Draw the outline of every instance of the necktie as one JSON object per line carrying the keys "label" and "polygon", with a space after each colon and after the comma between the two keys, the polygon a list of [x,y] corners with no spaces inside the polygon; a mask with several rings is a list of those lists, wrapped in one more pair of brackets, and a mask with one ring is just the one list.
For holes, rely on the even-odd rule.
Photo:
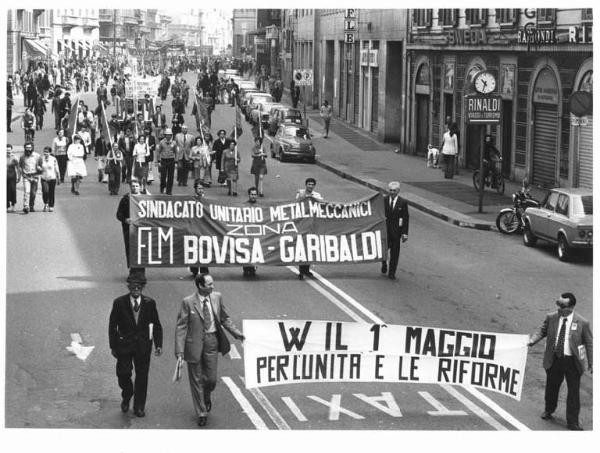
{"label": "necktie", "polygon": [[394,207],[394,199],[392,198],[390,198],[390,208],[393,209]]}
{"label": "necktie", "polygon": [[566,326],[567,318],[563,318],[563,322],[560,329],[558,338],[555,349],[555,353],[557,357],[563,357],[564,353],[564,347],[566,331]]}
{"label": "necktie", "polygon": [[203,314],[205,326],[206,330],[210,327],[211,315],[208,298],[205,298],[203,302]]}
{"label": "necktie", "polygon": [[139,299],[135,299],[134,302],[134,311],[137,313],[139,311],[140,305],[139,303]]}

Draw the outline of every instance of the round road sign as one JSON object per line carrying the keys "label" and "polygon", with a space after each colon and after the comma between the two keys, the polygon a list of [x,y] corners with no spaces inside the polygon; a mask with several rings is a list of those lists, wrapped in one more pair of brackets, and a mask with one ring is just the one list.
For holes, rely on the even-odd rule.
{"label": "round road sign", "polygon": [[576,91],[570,96],[569,101],[569,108],[570,112],[579,117],[587,115],[592,114],[593,108],[593,97],[591,93],[584,91]]}

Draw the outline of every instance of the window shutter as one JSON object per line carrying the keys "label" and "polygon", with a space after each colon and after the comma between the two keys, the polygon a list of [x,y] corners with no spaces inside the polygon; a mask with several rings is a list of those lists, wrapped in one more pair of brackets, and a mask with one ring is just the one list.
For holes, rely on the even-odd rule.
{"label": "window shutter", "polygon": [[426,25],[430,27],[432,24],[433,11],[432,9],[428,9],[427,11],[426,9]]}

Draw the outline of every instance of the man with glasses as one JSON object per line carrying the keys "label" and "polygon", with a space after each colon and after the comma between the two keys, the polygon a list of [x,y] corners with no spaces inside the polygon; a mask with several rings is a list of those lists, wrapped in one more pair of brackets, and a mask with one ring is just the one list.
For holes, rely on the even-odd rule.
{"label": "man with glasses", "polygon": [[[156,302],[152,298],[142,295],[144,281],[134,277],[128,279],[129,294],[121,296],[114,300],[109,320],[109,343],[112,355],[117,359],[116,372],[122,397],[121,408],[122,412],[128,412],[132,396],[134,413],[137,417],[144,417],[152,343],[154,343],[156,357],[162,354],[162,328],[156,306]],[[135,382],[132,382],[132,372],[135,367]]]}
{"label": "man with glasses", "polygon": [[586,368],[592,374],[593,352],[593,340],[589,322],[573,310],[577,300],[571,292],[564,292],[556,302],[557,311],[548,314],[537,332],[530,337],[528,346],[533,346],[542,339],[546,337],[546,345],[543,362],[547,377],[545,393],[545,409],[540,418],[547,420],[553,419],[553,413],[557,406],[559,391],[562,383],[566,378],[567,386],[567,402],[566,411],[567,429],[578,431],[583,430],[579,422],[580,401],[579,396],[580,379]]}

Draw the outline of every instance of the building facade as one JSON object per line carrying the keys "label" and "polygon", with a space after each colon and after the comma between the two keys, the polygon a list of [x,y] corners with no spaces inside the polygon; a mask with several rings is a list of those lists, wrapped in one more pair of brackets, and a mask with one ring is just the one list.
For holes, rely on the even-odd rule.
{"label": "building facade", "polygon": [[47,61],[53,57],[52,42],[52,18],[51,11],[39,9],[28,10],[22,9],[15,9],[11,10],[7,10],[7,41],[6,54],[7,72],[10,74],[18,70],[22,70],[26,71],[38,61]]}
{"label": "building facade", "polygon": [[99,42],[99,9],[56,9],[47,11],[53,15],[52,27],[53,29],[53,47],[60,57],[71,58],[91,58],[94,54],[94,48]]}
{"label": "building facade", "polygon": [[232,55],[238,58],[242,58],[253,51],[253,43],[248,43],[248,33],[256,30],[257,26],[257,9],[234,9],[232,17],[232,31],[233,35],[232,42]]}
{"label": "building facade", "polygon": [[[593,92],[592,9],[420,9],[410,11],[410,37],[407,45],[410,80],[407,101],[407,131],[404,152],[424,154],[429,143],[439,146],[448,121],[457,123],[460,131],[459,161],[461,166],[471,169],[479,166],[479,151],[482,134],[491,134],[503,157],[502,170],[506,177],[517,181],[527,176],[532,183],[546,187],[592,187],[592,146],[593,114],[581,119],[570,114],[569,97],[577,91]],[[496,94],[501,98],[501,119],[498,125],[472,125],[467,121],[466,108],[467,96],[473,93],[472,78],[480,70],[488,70],[495,74],[497,82]]]}

